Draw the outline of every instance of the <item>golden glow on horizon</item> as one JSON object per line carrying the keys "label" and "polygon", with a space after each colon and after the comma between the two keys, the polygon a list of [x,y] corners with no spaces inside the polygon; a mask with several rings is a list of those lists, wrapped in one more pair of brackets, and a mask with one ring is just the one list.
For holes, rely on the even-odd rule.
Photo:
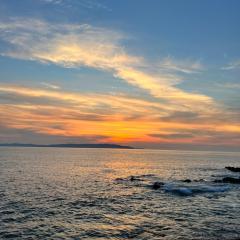
{"label": "golden glow on horizon", "polygon": [[[174,106],[164,108],[164,104],[149,101],[141,99],[132,98],[125,96],[79,94],[67,92],[43,90],[7,85],[0,85],[0,92],[10,93],[14,93],[15,98],[19,98],[19,104],[0,104],[0,111],[4,113],[0,118],[1,124],[9,128],[29,130],[38,133],[49,135],[53,135],[77,137],[88,137],[101,136],[102,138],[96,138],[96,142],[110,142],[127,143],[136,142],[169,143],[213,143],[217,140],[211,137],[212,133],[226,135],[240,133],[240,125],[235,123],[226,123],[226,119],[222,120],[214,121],[214,116],[207,112],[197,112],[205,117],[201,120],[189,122],[187,117],[183,119],[174,118],[174,114],[178,109]],[[23,103],[29,99],[40,102],[37,104],[29,104]],[[237,144],[239,141],[232,139],[231,144]],[[43,103],[44,98],[50,102],[47,105]],[[164,119],[172,115],[171,121]],[[105,108],[110,109],[107,113]],[[102,103],[104,107],[101,107]]]}

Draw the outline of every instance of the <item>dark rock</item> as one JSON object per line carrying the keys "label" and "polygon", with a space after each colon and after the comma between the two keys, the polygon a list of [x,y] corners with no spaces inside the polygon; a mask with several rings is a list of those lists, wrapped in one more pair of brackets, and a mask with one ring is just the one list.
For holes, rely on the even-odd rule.
{"label": "dark rock", "polygon": [[224,168],[228,169],[229,171],[236,172],[240,172],[240,167],[232,167],[228,166]]}
{"label": "dark rock", "polygon": [[152,186],[152,189],[156,190],[160,188],[165,184],[161,182],[154,182]]}
{"label": "dark rock", "polygon": [[142,181],[144,180],[137,176],[130,176],[126,178],[117,178],[114,180],[118,182],[127,181],[133,181],[131,182],[136,181]]}
{"label": "dark rock", "polygon": [[186,179],[181,181],[184,182],[188,183],[192,182],[190,179]]}
{"label": "dark rock", "polygon": [[218,183],[229,183],[236,184],[240,184],[240,178],[226,177],[225,177],[221,180],[216,180],[213,182]]}
{"label": "dark rock", "polygon": [[135,176],[131,176],[129,179],[131,181],[142,181],[142,179],[140,179],[140,178]]}
{"label": "dark rock", "polygon": [[145,174],[141,175],[141,177],[154,177],[156,175],[154,174]]}
{"label": "dark rock", "polygon": [[224,179],[223,177],[223,182],[226,183],[240,184],[240,178],[225,177]]}

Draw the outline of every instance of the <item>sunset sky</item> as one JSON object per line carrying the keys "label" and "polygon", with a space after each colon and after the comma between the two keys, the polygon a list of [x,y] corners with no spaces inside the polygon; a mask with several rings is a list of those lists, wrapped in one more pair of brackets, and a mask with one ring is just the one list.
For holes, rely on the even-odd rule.
{"label": "sunset sky", "polygon": [[20,0],[0,0],[0,143],[11,143],[15,142],[28,143],[116,143],[139,147],[162,148],[206,148],[240,149],[240,1],[236,0],[174,0]]}

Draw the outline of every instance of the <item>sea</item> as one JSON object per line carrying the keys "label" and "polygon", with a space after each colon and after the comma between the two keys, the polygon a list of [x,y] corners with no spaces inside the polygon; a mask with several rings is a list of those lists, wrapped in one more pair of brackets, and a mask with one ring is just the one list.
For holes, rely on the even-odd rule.
{"label": "sea", "polygon": [[[240,152],[186,151],[134,149],[86,149],[64,148],[34,148],[0,147],[0,239],[21,239],[25,240],[52,239],[56,240],[67,239],[111,240],[124,239],[148,240],[163,239],[169,240],[212,239],[240,239],[240,184],[214,182],[227,176],[239,177],[240,173],[234,173],[226,169],[225,166],[240,167]],[[155,182],[160,183],[160,187],[156,189],[152,188]]]}

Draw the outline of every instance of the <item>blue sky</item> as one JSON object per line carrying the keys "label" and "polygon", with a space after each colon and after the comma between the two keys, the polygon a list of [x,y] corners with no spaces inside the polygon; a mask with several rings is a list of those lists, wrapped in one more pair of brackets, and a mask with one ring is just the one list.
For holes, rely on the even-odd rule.
{"label": "blue sky", "polygon": [[[106,142],[127,142],[142,146],[156,146],[163,144],[211,144],[239,146],[239,121],[240,111],[239,106],[240,74],[240,16],[239,12],[240,2],[232,0],[193,1],[161,0],[130,0],[115,1],[105,0],[0,0],[0,86],[0,102],[2,110],[9,112],[10,124],[3,118],[1,126],[5,133],[0,136],[0,141],[32,141],[32,138],[47,141],[94,141],[99,139]],[[77,109],[76,100],[67,103],[58,97],[52,96],[52,92],[64,94],[78,94],[77,98],[89,96],[109,99],[111,96],[129,99],[135,103],[144,100],[144,106],[154,103],[158,110],[136,105],[136,112],[126,110],[122,101],[122,109],[110,100],[103,103],[97,100],[94,106],[87,106],[83,109]],[[60,127],[57,131],[50,122],[48,126],[39,121],[33,126],[29,126],[25,119],[16,119],[12,111],[17,110],[33,118],[45,118],[50,117],[40,108],[48,107],[64,111],[64,116],[56,116],[55,120]],[[74,117],[74,124],[96,129],[96,134],[78,131],[69,127],[68,114],[60,107],[64,105],[80,114],[94,114],[101,117],[108,127],[102,125],[96,120],[93,125],[92,119]],[[135,129],[136,122],[132,122],[132,127],[128,137],[126,129],[130,118],[144,124],[144,130],[140,127]],[[35,91],[45,91],[37,100]],[[109,116],[101,114],[107,109],[111,109]],[[38,112],[23,112],[32,107]],[[226,139],[216,143],[218,137]],[[174,124],[169,127],[167,118]],[[190,121],[192,128],[187,127]],[[186,139],[186,135],[193,136]]]}

